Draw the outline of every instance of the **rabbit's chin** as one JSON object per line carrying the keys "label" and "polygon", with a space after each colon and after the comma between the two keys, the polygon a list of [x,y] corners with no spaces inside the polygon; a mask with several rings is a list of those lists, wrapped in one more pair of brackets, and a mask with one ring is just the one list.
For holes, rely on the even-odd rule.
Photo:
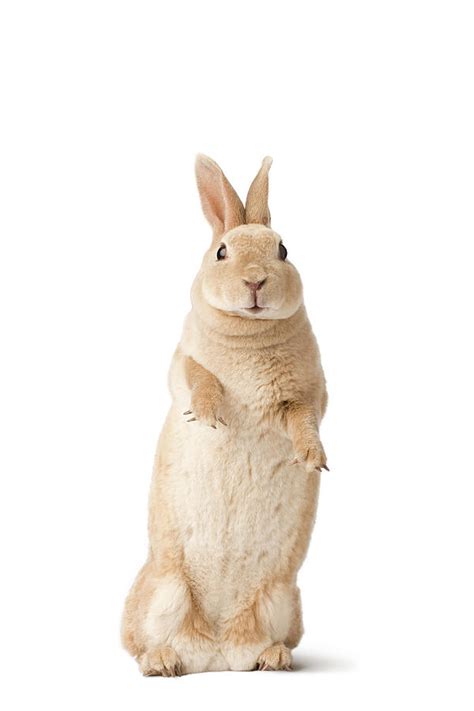
{"label": "rabbit's chin", "polygon": [[226,313],[243,318],[255,320],[282,320],[291,317],[296,312],[299,307],[299,303],[295,308],[289,309],[266,307],[240,308],[226,311]]}

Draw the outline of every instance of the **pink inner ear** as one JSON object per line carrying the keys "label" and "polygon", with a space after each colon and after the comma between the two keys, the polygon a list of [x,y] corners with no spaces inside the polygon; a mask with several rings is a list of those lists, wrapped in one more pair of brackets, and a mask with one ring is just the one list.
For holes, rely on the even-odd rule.
{"label": "pink inner ear", "polygon": [[242,203],[234,189],[216,163],[207,157],[199,156],[196,163],[196,178],[203,211],[216,236],[220,235],[238,225],[245,224],[245,211]]}
{"label": "pink inner ear", "polygon": [[223,173],[222,176],[222,186],[224,202],[224,228],[226,232],[240,225],[245,224],[245,210],[242,202],[234,189]]}
{"label": "pink inner ear", "polygon": [[215,189],[210,189],[210,186],[206,186],[201,197],[204,211],[206,217],[214,229],[218,228],[224,230],[224,207],[220,192]]}

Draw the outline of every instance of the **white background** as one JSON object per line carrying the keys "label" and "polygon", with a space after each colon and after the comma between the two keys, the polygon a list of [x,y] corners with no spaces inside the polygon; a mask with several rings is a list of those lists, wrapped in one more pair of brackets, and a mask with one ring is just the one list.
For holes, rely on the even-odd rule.
{"label": "white background", "polygon": [[[2,688],[8,709],[305,708],[330,709],[472,709],[473,408],[472,271],[474,161],[473,32],[472,3],[455,1],[269,2],[105,2],[2,1],[0,13],[1,395]],[[211,234],[200,211],[192,169],[198,150],[214,157],[243,196],[264,155],[272,154],[271,207],[273,220],[303,278],[307,306],[320,344],[331,400],[322,434],[332,472],[324,475],[317,526],[301,577],[306,629],[293,673],[213,673],[174,679],[144,679],[118,642],[122,601],[146,553],[146,503],[156,438],[168,406],[167,368],[189,305],[189,288]]]}

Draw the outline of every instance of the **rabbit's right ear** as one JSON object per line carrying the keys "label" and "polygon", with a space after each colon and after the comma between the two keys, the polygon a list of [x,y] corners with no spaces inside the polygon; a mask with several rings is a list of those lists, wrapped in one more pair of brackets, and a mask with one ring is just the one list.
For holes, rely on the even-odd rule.
{"label": "rabbit's right ear", "polygon": [[272,164],[272,158],[268,156],[263,159],[261,167],[257,175],[250,186],[245,205],[246,222],[260,224],[270,227],[271,217],[268,205],[269,181],[269,171]]}
{"label": "rabbit's right ear", "polygon": [[227,231],[245,223],[245,209],[236,192],[218,165],[212,159],[200,153],[196,160],[196,178],[203,211],[214,232],[214,238],[219,237]]}

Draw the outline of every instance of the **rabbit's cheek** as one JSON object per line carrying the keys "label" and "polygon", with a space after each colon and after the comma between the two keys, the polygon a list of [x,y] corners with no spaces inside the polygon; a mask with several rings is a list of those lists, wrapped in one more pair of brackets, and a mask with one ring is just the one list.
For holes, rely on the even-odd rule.
{"label": "rabbit's cheek", "polygon": [[224,310],[228,310],[228,304],[225,292],[224,286],[213,279],[204,279],[202,285],[202,295],[205,301],[211,306],[218,309]]}

